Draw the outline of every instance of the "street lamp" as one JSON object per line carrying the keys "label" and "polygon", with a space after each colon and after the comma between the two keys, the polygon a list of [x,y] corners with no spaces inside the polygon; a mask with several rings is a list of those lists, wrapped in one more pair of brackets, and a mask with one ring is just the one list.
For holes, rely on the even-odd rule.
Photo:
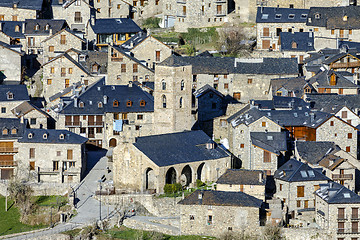
{"label": "street lamp", "polygon": [[106,180],[105,175],[103,175],[100,180],[98,180],[100,187],[99,196],[100,194],[99,201],[100,199],[99,210],[99,217],[100,221],[102,220],[101,211],[101,192],[102,188],[101,183],[105,181]]}

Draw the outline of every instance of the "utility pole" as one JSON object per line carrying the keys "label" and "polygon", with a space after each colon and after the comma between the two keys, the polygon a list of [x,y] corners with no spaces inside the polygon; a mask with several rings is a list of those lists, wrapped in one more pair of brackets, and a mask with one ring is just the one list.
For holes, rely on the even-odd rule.
{"label": "utility pole", "polygon": [[5,201],[5,210],[6,212],[8,208],[7,207],[7,203],[8,201],[7,200],[8,196],[7,198],[8,194],[8,186],[6,183],[6,188]]}
{"label": "utility pole", "polygon": [[99,215],[100,222],[102,220],[101,213],[101,189],[102,191],[101,183],[102,181],[101,180],[99,181],[100,187],[100,192],[99,190],[100,197],[99,212],[100,217]]}

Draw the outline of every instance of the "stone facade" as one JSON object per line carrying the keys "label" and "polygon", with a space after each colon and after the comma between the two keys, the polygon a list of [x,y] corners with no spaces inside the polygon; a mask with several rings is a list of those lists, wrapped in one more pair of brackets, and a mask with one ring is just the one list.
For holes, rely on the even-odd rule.
{"label": "stone facade", "polygon": [[265,185],[247,185],[227,184],[219,184],[219,182],[216,186],[216,190],[219,191],[240,191],[255,197],[262,200],[265,200]]}
{"label": "stone facade", "polygon": [[0,45],[0,55],[2,56],[0,59],[0,82],[2,82],[2,84],[16,83],[20,83],[22,79],[22,53],[4,46]]}
{"label": "stone facade", "polygon": [[60,54],[72,48],[79,50],[83,50],[83,45],[85,42],[84,40],[65,29],[64,29],[60,31],[42,41],[43,53],[43,62],[45,63],[54,58]]}
{"label": "stone facade", "polygon": [[5,21],[25,21],[25,19],[37,19],[39,16],[39,11],[31,9],[23,9],[15,7],[11,8],[7,7],[0,7],[0,20]]}
{"label": "stone facade", "polygon": [[165,133],[177,132],[186,130],[190,130],[192,126],[191,111],[192,87],[192,69],[191,65],[181,66],[166,66],[158,65],[155,70],[154,103],[154,133],[160,134]]}
{"label": "stone facade", "polygon": [[314,46],[316,50],[319,50],[325,48],[337,48],[338,46],[338,42],[337,44],[338,39],[342,39],[346,41],[350,41],[359,42],[360,40],[360,29],[328,29],[325,27],[319,27],[315,26],[315,27],[311,26],[314,30]]}
{"label": "stone facade", "polygon": [[232,231],[239,234],[245,230],[249,230],[253,231],[260,227],[259,221],[260,209],[253,207],[225,206],[218,206],[214,205],[210,206],[202,205],[180,205],[180,214],[181,234],[190,235],[197,235],[216,236],[218,237],[227,232]]}
{"label": "stone facade", "polygon": [[117,188],[134,190],[143,192],[149,190],[154,191],[157,193],[163,193],[163,188],[166,183],[166,175],[169,170],[174,169],[175,171],[175,180],[179,183],[183,174],[182,173],[185,167],[190,167],[191,171],[191,177],[192,181],[189,184],[190,188],[195,186],[195,180],[199,179],[204,182],[211,182],[216,180],[230,167],[230,155],[229,157],[212,160],[193,162],[179,164],[159,167],[131,143],[126,143],[117,146],[114,150],[113,157],[114,161],[113,165],[114,169],[114,183]]}
{"label": "stone facade", "polygon": [[154,72],[143,64],[143,63],[136,59],[128,55],[124,52],[119,49],[120,48],[111,47],[111,50],[108,51],[108,71],[107,84],[123,85],[133,81],[137,81],[141,82],[146,81],[154,81]]}
{"label": "stone facade", "polygon": [[316,129],[316,141],[327,141],[331,140],[332,141],[354,157],[358,159],[358,130],[348,123],[338,118],[333,116],[326,121]]}
{"label": "stone facade", "polygon": [[131,6],[127,1],[121,0],[114,0],[110,1],[106,0],[97,0],[92,2],[94,2],[94,8],[97,10],[96,15],[97,18],[126,18],[130,16]]}

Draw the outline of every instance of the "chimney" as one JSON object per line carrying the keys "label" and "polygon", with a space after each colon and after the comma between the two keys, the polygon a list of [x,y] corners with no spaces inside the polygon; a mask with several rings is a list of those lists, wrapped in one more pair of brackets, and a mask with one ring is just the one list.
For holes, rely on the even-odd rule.
{"label": "chimney", "polygon": [[103,101],[104,105],[107,104],[107,96],[105,94],[103,97]]}
{"label": "chimney", "polygon": [[262,178],[263,173],[261,172],[259,172],[259,182],[262,183],[263,181],[263,176]]}
{"label": "chimney", "polygon": [[310,121],[313,122],[315,121],[315,113],[311,112],[310,115]]}
{"label": "chimney", "polygon": [[91,22],[91,25],[95,25],[95,16],[93,15],[91,15],[91,20],[90,18]]}
{"label": "chimney", "polygon": [[49,31],[49,36],[50,36],[54,35],[52,33],[52,28],[50,26]]}
{"label": "chimney", "polygon": [[24,35],[25,31],[25,27],[26,25],[24,21],[22,24],[22,32]]}
{"label": "chimney", "polygon": [[133,82],[131,81],[129,81],[128,87],[133,87]]}
{"label": "chimney", "polygon": [[76,96],[74,99],[74,106],[76,109],[77,105],[78,100]]}
{"label": "chimney", "polygon": [[23,114],[20,118],[20,123],[23,124],[24,123],[24,119]]}
{"label": "chimney", "polygon": [[132,49],[134,45],[133,41],[130,41],[130,46]]}

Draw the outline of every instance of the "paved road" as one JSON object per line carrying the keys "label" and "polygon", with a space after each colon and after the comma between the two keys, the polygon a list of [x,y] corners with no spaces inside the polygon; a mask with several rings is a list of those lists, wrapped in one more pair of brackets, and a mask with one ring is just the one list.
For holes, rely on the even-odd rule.
{"label": "paved road", "polygon": [[[77,215],[73,218],[67,223],[59,224],[53,228],[39,232],[27,234],[7,239],[36,239],[44,236],[62,232],[73,229],[79,226],[84,225],[95,223],[99,219],[100,213],[99,201],[93,198],[95,191],[99,189],[99,183],[98,181],[104,174],[107,175],[107,169],[106,171],[107,161],[107,157],[104,157],[107,151],[88,151],[88,173],[80,185],[76,190],[76,195],[78,199],[77,206]],[[102,209],[101,213],[103,220],[107,215],[108,206],[102,205]],[[110,206],[109,211],[111,212],[114,208]]]}

